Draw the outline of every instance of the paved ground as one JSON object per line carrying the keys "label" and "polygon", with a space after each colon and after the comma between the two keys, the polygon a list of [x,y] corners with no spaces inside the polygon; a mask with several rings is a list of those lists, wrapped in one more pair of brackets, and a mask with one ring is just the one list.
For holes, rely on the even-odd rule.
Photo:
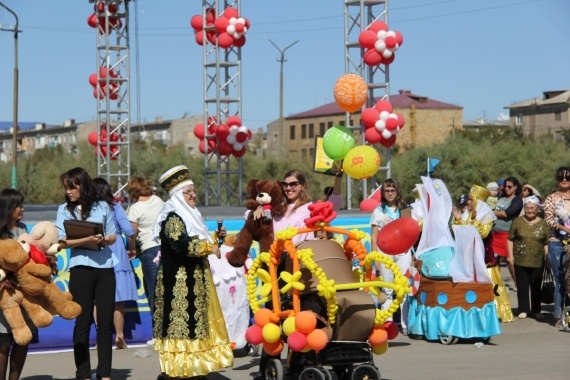
{"label": "paved ground", "polygon": [[[375,357],[375,364],[380,370],[383,379],[407,380],[472,379],[570,379],[570,334],[556,329],[551,315],[552,305],[542,305],[547,318],[539,322],[530,318],[502,325],[503,333],[491,339],[490,343],[478,348],[471,342],[466,341],[450,346],[443,345],[438,342],[416,341],[400,335],[391,343],[387,354]],[[129,379],[138,380],[155,380],[159,372],[159,366],[156,353],[149,347],[129,347],[127,350],[114,350],[112,379],[117,380]],[[69,380],[74,379],[75,368],[71,351],[62,353],[30,354],[21,379],[30,380]],[[250,379],[258,369],[258,357],[243,356],[236,358],[234,368],[208,376],[208,380],[239,379]],[[507,270],[502,267],[502,273],[507,285],[512,286]],[[512,291],[510,294],[512,306],[516,306],[516,296]],[[92,351],[92,363],[96,365],[96,351]]]}

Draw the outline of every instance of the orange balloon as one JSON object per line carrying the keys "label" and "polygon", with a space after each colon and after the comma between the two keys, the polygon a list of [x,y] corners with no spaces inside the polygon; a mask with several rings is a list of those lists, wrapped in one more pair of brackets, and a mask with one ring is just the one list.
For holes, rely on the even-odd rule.
{"label": "orange balloon", "polygon": [[363,78],[355,74],[345,74],[338,79],[334,87],[334,97],[337,104],[346,112],[355,112],[362,108],[366,102],[368,89],[367,85]]}
{"label": "orange balloon", "polygon": [[309,311],[302,311],[297,314],[295,320],[295,324],[296,330],[304,334],[308,334],[314,330],[317,324],[317,320],[313,312]]}
{"label": "orange balloon", "polygon": [[261,327],[263,327],[270,322],[270,316],[272,315],[272,311],[269,309],[265,308],[261,308],[256,312],[254,316],[254,320],[255,324]]}
{"label": "orange balloon", "polygon": [[273,343],[263,342],[263,348],[266,353],[271,356],[279,355],[282,351],[284,346],[283,342],[280,338],[279,340]]}
{"label": "orange balloon", "polygon": [[372,332],[370,336],[368,338],[369,341],[372,346],[377,346],[382,345],[387,342],[388,338],[388,332],[380,328],[375,328]]}
{"label": "orange balloon", "polygon": [[315,329],[315,330],[308,334],[307,337],[307,345],[312,349],[316,351],[320,351],[326,347],[328,340],[327,334],[322,330],[320,329]]}

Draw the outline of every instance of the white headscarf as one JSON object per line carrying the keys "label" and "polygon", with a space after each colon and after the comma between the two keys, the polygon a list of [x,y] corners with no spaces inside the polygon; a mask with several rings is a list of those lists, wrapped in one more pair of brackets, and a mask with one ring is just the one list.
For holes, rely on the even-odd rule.
{"label": "white headscarf", "polygon": [[[190,207],[186,202],[182,193],[183,188],[180,188],[174,191],[171,191],[169,200],[164,205],[158,217],[153,229],[153,239],[156,241],[160,241],[159,235],[160,237],[161,223],[165,220],[169,213],[173,212],[179,216],[184,222],[188,236],[197,236],[201,239],[206,239],[209,243],[213,243],[213,239],[208,232],[208,229],[203,220],[201,213],[195,208]],[[186,185],[187,186],[193,182],[189,181]]]}
{"label": "white headscarf", "polygon": [[526,205],[527,203],[531,203],[535,204],[540,207],[541,206],[539,198],[535,195],[532,195],[525,198],[524,199],[523,203]]}

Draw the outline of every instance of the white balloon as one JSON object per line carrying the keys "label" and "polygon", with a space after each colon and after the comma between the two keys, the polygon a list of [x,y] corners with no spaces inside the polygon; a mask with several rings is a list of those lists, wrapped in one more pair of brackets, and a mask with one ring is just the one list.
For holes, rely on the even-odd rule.
{"label": "white balloon", "polygon": [[400,129],[399,125],[395,130],[392,131],[392,134],[397,135],[399,133]]}
{"label": "white balloon", "polygon": [[231,134],[227,136],[226,140],[228,144],[232,145],[236,143],[236,136]]}
{"label": "white balloon", "polygon": [[237,40],[238,39],[243,35],[239,33],[234,33],[232,36],[233,38]]}
{"label": "white balloon", "polygon": [[380,120],[386,121],[389,117],[390,113],[387,111],[381,111],[379,116],[380,118]]}
{"label": "white balloon", "polygon": [[235,25],[237,22],[237,18],[233,17],[232,16],[229,20],[229,22],[231,25]]}
{"label": "white balloon", "polygon": [[239,130],[238,126],[234,125],[233,125],[228,129],[230,130],[230,134],[235,136]]}
{"label": "white balloon", "polygon": [[386,38],[387,34],[387,32],[383,30],[380,30],[377,34],[378,39],[384,40]]}
{"label": "white balloon", "polygon": [[396,119],[397,121],[398,117],[396,113],[390,113],[389,116],[389,118]]}
{"label": "white balloon", "polygon": [[386,34],[387,37],[396,37],[396,35],[395,31],[390,30],[390,32],[389,30]]}
{"label": "white balloon", "polygon": [[381,52],[385,51],[386,47],[385,41],[381,40],[376,41],[376,42],[374,46],[376,51]]}
{"label": "white balloon", "polygon": [[240,18],[237,18],[236,22],[239,23],[246,25],[245,24],[245,19],[242,17],[238,17]]}
{"label": "white balloon", "polygon": [[386,49],[380,53],[382,54],[384,58],[390,58],[393,54],[393,52],[388,49]]}
{"label": "white balloon", "polygon": [[236,32],[235,29],[235,25],[233,25],[231,24],[227,26],[226,31],[228,34],[232,35]]}
{"label": "white balloon", "polygon": [[385,139],[390,139],[392,137],[392,133],[388,130],[386,128],[383,132],[382,130],[382,137]]}
{"label": "white balloon", "polygon": [[384,131],[386,127],[385,122],[384,120],[379,120],[375,122],[375,127],[377,131],[382,132]]}
{"label": "white balloon", "polygon": [[247,127],[242,125],[243,126],[238,127],[238,132],[240,132],[247,133],[248,129]]}
{"label": "white balloon", "polygon": [[232,145],[234,150],[237,151],[241,151],[243,148],[243,144],[242,144],[238,142],[237,142],[233,144]]}

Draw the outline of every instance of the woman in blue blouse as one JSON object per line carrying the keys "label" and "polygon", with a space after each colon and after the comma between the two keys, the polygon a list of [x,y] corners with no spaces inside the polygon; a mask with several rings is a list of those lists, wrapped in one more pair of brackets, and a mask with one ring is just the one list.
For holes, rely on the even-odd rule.
{"label": "woman in blue blouse", "polygon": [[[98,379],[110,379],[112,356],[113,318],[115,295],[115,275],[114,271],[115,259],[108,246],[116,241],[116,231],[113,219],[113,213],[108,204],[99,198],[95,184],[86,171],[78,167],[64,173],[59,177],[66,194],[66,202],[59,206],[56,223],[63,246],[70,249],[70,271],[69,288],[74,300],[81,306],[82,312],[76,320],[73,333],[74,355],[77,379],[91,379],[91,369],[89,347],[89,336],[95,305],[97,312],[97,347],[98,363],[96,375]],[[72,219],[103,223],[104,235],[94,235],[78,239],[66,239],[64,221]],[[97,242],[102,249],[96,251],[80,248],[83,244]]]}

